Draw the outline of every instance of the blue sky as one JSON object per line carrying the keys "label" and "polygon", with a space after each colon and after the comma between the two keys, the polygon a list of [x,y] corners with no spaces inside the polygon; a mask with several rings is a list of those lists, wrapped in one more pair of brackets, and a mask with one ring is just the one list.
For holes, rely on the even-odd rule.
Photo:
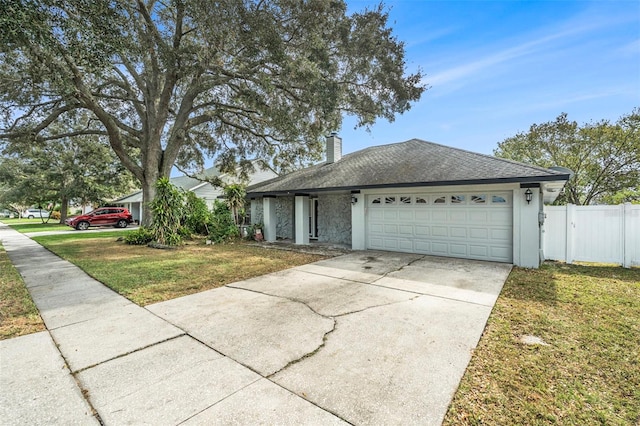
{"label": "blue sky", "polygon": [[[339,133],[343,140],[343,153],[349,153],[366,147],[418,138],[490,155],[498,143],[519,132],[526,132],[532,124],[552,121],[562,112],[580,123],[608,119],[612,121],[640,106],[640,1],[445,1],[397,0],[384,2],[390,9],[390,24],[398,38],[406,43],[408,72],[420,68],[425,75],[424,82],[430,86],[418,103],[392,123],[380,121],[367,132],[363,129],[353,130],[355,120],[348,117]],[[350,11],[376,6],[377,2],[367,0],[348,0]]]}

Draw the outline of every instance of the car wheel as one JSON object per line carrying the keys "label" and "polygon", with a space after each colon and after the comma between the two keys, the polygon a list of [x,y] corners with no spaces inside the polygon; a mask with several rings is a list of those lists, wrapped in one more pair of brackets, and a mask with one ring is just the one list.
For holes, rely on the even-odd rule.
{"label": "car wheel", "polygon": [[79,230],[83,231],[88,229],[90,224],[88,223],[90,222],[82,221],[76,225],[76,229]]}
{"label": "car wheel", "polygon": [[118,221],[116,226],[119,228],[126,228],[128,226],[128,222],[126,220],[122,219]]}
{"label": "car wheel", "polygon": [[28,215],[28,219],[34,219],[34,216],[32,215]]}

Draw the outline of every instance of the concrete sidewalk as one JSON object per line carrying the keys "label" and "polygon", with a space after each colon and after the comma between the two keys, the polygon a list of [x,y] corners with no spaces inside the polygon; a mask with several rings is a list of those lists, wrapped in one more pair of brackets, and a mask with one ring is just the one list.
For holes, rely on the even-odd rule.
{"label": "concrete sidewalk", "polygon": [[208,408],[222,402],[233,410],[233,402],[226,399],[242,391],[241,403],[252,401],[241,416],[232,411],[225,412],[228,423],[238,424],[269,423],[293,424],[341,424],[340,419],[267,380],[256,373],[185,334],[182,330],[122,297],[87,275],[77,267],[61,259],[28,238],[5,226],[0,226],[0,239],[13,263],[22,275],[49,331],[0,342],[0,386],[1,390],[0,415],[3,425],[64,424],[161,424],[174,425],[189,420],[198,423],[193,417]]}
{"label": "concrete sidewalk", "polygon": [[144,307],[133,304],[21,234],[0,225],[0,240],[22,275],[49,331],[0,342],[1,386],[3,390],[0,402],[0,417],[8,424],[167,424],[409,424],[436,425],[440,424],[512,265],[439,258],[411,254],[376,252],[358,252],[228,285],[224,287]]}

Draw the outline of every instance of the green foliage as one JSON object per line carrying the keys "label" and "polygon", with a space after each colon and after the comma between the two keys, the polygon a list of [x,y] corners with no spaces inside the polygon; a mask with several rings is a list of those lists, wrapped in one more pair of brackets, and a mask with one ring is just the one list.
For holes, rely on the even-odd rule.
{"label": "green foliage", "polygon": [[87,117],[69,117],[67,125],[52,124],[48,138],[29,135],[12,139],[10,143],[0,146],[0,201],[10,203],[47,205],[51,203],[63,206],[61,214],[66,216],[66,208],[69,201],[74,200],[83,204],[104,204],[105,199],[110,199],[129,191],[133,188],[133,178],[122,166],[104,138],[97,135],[79,135],[57,138],[57,134],[62,133],[68,128],[78,132],[87,125]]}
{"label": "green foliage", "polygon": [[149,204],[153,217],[153,222],[151,226],[151,230],[153,234],[153,239],[160,244],[172,246],[180,244],[182,239],[181,234],[181,221],[184,211],[184,194],[170,182],[168,178],[164,177],[158,180],[156,184],[156,198]]}
{"label": "green foliage", "polygon": [[608,202],[631,202],[639,199],[640,177],[640,109],[636,109],[631,113],[622,117],[614,124],[605,120],[580,126],[574,121],[569,121],[566,114],[562,114],[554,121],[541,124],[533,124],[528,133],[520,133],[501,142],[493,153],[497,156],[544,167],[559,166],[571,169],[575,174],[567,183],[563,192],[557,199],[556,204],[572,203],[579,205]]}
{"label": "green foliage", "polygon": [[127,233],[124,238],[125,243],[131,245],[145,245],[154,240],[154,236],[153,231],[149,228],[141,226],[137,229]]}
{"label": "green foliage", "polygon": [[636,204],[640,204],[640,187],[630,188],[621,190],[613,194],[607,194],[602,197],[601,202],[605,204],[609,204],[614,205],[627,203]]}
{"label": "green foliage", "polygon": [[229,208],[235,224],[240,225],[244,224],[246,200],[246,186],[241,184],[232,184],[230,185],[226,185],[223,190],[225,201]]}
{"label": "green foliage", "polygon": [[[260,223],[258,223],[251,225],[248,229],[248,234],[246,237],[247,239],[252,240],[257,239],[256,236],[256,232],[257,230],[261,230],[261,232],[264,232],[264,224]],[[264,239],[260,236],[260,240]]]}
{"label": "green foliage", "polygon": [[[205,155],[218,157],[224,172],[237,166],[250,167],[250,158],[268,158],[279,172],[319,158],[324,148],[324,134],[341,127],[343,110],[358,118],[357,126],[372,126],[379,117],[390,120],[409,109],[425,89],[421,72],[407,73],[404,44],[394,36],[383,6],[348,14],[345,0],[293,1],[289,0],[212,2],[203,0],[159,2],[91,1],[2,1],[0,53],[0,136],[11,143],[28,137],[40,141],[57,141],[80,135],[104,136],[122,164],[140,181],[147,203],[155,197],[153,186],[158,178],[168,176],[174,163],[186,167],[201,166]],[[88,117],[81,129],[71,125],[74,113]]]}
{"label": "green foliage", "polygon": [[209,235],[209,226],[213,220],[211,211],[209,211],[207,204],[203,199],[197,197],[195,193],[188,191],[186,194],[186,199],[183,222],[184,227],[189,233],[201,235]]}
{"label": "green foliage", "polygon": [[210,232],[208,237],[213,241],[219,243],[229,241],[239,236],[239,230],[233,219],[232,214],[227,204],[216,200],[213,208],[212,217],[212,222],[209,228]]}

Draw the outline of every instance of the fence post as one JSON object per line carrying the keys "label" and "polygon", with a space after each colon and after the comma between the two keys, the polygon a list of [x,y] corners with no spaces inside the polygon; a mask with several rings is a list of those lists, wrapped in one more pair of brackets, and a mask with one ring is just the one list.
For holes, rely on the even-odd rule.
{"label": "fence post", "polygon": [[633,251],[633,237],[636,232],[633,228],[633,224],[631,216],[631,203],[626,203],[622,206],[622,241],[623,267],[627,268],[631,267]]}
{"label": "fence post", "polygon": [[573,243],[574,213],[574,205],[569,202],[566,206],[566,260],[565,258],[566,263],[571,264],[573,260]]}

